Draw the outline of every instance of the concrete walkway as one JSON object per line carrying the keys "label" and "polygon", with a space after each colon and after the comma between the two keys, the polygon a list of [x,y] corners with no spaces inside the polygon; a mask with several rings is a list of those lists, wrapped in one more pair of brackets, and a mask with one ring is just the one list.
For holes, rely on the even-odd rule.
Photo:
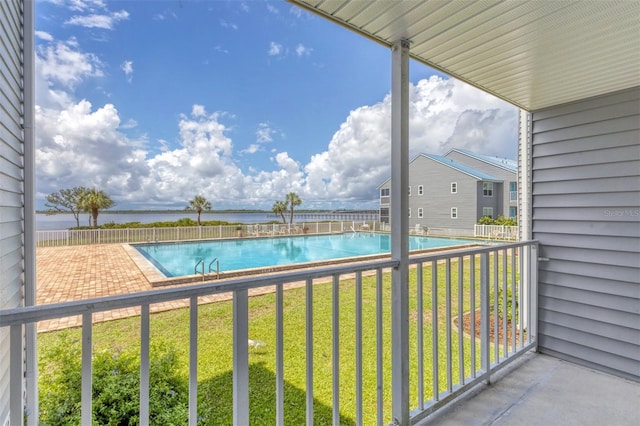
{"label": "concrete walkway", "polygon": [[640,383],[634,382],[545,355],[530,353],[524,356],[522,361],[517,361],[504,372],[490,385],[477,388],[478,393],[438,413],[436,417],[419,424],[434,426],[480,425],[573,426],[640,426]]}

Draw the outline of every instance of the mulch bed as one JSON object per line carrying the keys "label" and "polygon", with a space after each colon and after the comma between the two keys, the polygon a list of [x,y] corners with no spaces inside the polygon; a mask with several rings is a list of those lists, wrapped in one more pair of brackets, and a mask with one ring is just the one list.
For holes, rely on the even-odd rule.
{"label": "mulch bed", "polygon": [[[463,329],[466,334],[471,335],[471,313],[469,312],[463,314]],[[475,330],[476,338],[481,338],[480,310],[477,310],[475,314]],[[492,311],[490,315],[490,342],[494,342],[495,334],[495,316]],[[504,339],[504,330],[502,324],[502,318],[499,318],[500,323],[498,329],[499,335],[498,333],[499,342],[502,343]],[[508,343],[511,344],[512,334],[512,326],[511,321],[507,321],[507,335]],[[519,341],[520,335],[520,331],[516,326],[516,340]],[[457,317],[454,322],[457,327],[458,322]]]}

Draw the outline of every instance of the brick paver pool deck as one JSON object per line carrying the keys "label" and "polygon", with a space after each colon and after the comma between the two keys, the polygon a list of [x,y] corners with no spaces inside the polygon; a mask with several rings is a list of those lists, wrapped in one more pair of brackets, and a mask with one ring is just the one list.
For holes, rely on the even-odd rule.
{"label": "brick paver pool deck", "polygon": [[[37,265],[36,290],[37,304],[47,304],[126,294],[157,289],[151,283],[129,254],[126,246],[118,244],[107,244],[64,247],[37,247],[36,261]],[[81,326],[81,316],[73,316],[52,320],[46,320],[38,322],[38,332],[52,331],[64,328]],[[140,308],[128,308],[94,313],[93,323],[140,315]],[[151,305],[150,311],[154,313],[188,306],[189,300],[178,300],[171,302],[156,303]],[[222,293],[198,298],[199,303],[210,303],[232,299],[232,293]],[[274,286],[250,290],[249,295],[257,295],[274,291]],[[304,283],[292,283],[284,286],[285,289],[304,285]],[[176,287],[181,285],[160,287],[165,288]]]}
{"label": "brick paver pool deck", "polygon": [[[101,244],[95,245],[52,247],[38,247],[36,255],[36,291],[37,305],[81,300],[134,293],[162,288],[167,288],[183,286],[187,284],[163,285],[155,288],[151,283],[157,283],[160,275],[149,263],[140,260],[141,256],[127,244]],[[38,333],[72,327],[82,326],[81,316],[77,315],[53,320],[45,320],[38,322]],[[121,309],[93,313],[93,323],[140,315],[140,307],[132,307]],[[155,303],[150,306],[151,313],[186,307],[190,304],[188,299],[169,302]],[[203,304],[223,301],[232,299],[232,292],[198,297],[198,303]],[[275,285],[248,290],[250,297],[275,291]],[[305,282],[284,284],[284,289],[304,286]],[[314,284],[331,281],[330,277],[318,280],[314,280]],[[348,278],[353,274],[346,274],[341,278]],[[441,252],[450,249],[434,249]]]}

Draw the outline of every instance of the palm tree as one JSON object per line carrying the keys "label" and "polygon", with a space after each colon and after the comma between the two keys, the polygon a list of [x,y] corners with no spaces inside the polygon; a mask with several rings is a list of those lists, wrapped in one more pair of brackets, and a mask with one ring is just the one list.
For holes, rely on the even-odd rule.
{"label": "palm tree", "polygon": [[281,218],[282,218],[283,224],[286,224],[286,220],[284,216],[284,213],[287,209],[287,203],[284,201],[276,201],[272,207],[272,211],[276,214],[280,214]]}
{"label": "palm tree", "polygon": [[201,223],[200,219],[201,213],[204,210],[210,210],[211,206],[210,202],[206,200],[203,196],[198,195],[193,199],[189,201],[189,205],[184,210],[191,211],[196,211],[197,215],[197,224],[199,227]]}
{"label": "palm tree", "polygon": [[290,209],[290,223],[293,223],[294,209],[295,206],[301,205],[302,201],[298,195],[298,194],[294,192],[290,192],[290,193],[286,195],[286,201],[289,205]]}
{"label": "palm tree", "polygon": [[108,195],[103,190],[99,190],[95,188],[88,189],[81,195],[80,204],[83,210],[89,212],[93,220],[93,227],[97,229],[97,218],[100,210],[108,209],[114,205],[114,203]]}

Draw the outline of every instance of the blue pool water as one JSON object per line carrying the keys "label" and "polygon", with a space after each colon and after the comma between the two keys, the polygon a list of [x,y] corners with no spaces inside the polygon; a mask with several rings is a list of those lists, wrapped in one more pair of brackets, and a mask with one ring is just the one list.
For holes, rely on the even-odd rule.
{"label": "blue pool water", "polygon": [[[206,272],[210,261],[219,258],[220,272],[225,272],[253,268],[268,267],[359,256],[390,253],[390,235],[371,233],[351,233],[345,234],[312,235],[228,240],[216,240],[170,243],[142,244],[133,246],[167,277],[193,275],[196,262],[204,258]],[[409,236],[410,250],[417,250],[475,243],[469,240],[413,236]]]}

